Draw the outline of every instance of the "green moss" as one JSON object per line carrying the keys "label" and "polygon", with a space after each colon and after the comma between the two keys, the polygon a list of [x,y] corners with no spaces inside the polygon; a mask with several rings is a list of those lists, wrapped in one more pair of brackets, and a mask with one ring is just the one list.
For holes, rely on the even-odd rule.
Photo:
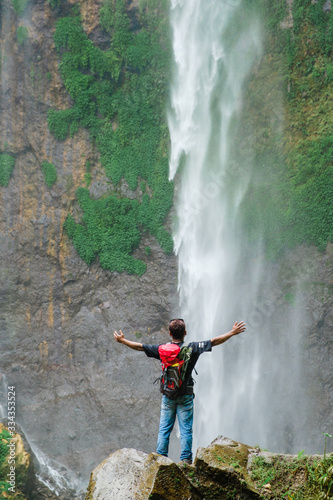
{"label": "green moss", "polygon": [[0,434],[0,489],[0,493],[7,492],[10,485],[7,481],[3,481],[2,479],[5,479],[5,475],[2,473],[4,469],[4,465],[6,464],[6,460],[9,452],[9,449],[7,445],[9,444],[12,437],[8,430],[4,428]]}
{"label": "green moss", "polygon": [[47,0],[51,6],[52,8],[56,8],[60,6],[62,2],[62,0]]}
{"label": "green moss", "polygon": [[[330,498],[330,496],[325,497],[324,494],[329,494],[327,489],[330,485],[330,481],[323,481],[324,478],[331,474],[330,470],[333,464],[333,454],[326,460],[321,460],[317,461],[303,455],[301,457],[290,459],[283,459],[276,456],[267,461],[262,455],[255,458],[251,467],[251,477],[255,482],[257,488],[261,488],[268,483],[272,486],[269,492],[269,497],[275,499],[288,498],[288,496],[294,500],[311,500],[315,498]],[[296,481],[295,477],[300,477]]]}
{"label": "green moss", "polygon": [[20,45],[24,43],[28,38],[28,36],[29,36],[27,27],[23,25],[21,25],[17,27],[16,34],[17,40],[19,44]]}
{"label": "green moss", "polygon": [[0,186],[7,186],[9,182],[13,169],[14,169],[15,161],[14,157],[13,157],[8,154],[3,153],[1,154],[0,155]]}
{"label": "green moss", "polygon": [[[110,34],[110,49],[103,51],[95,46],[84,32],[79,15],[75,15],[61,19],[57,22],[54,40],[61,59],[59,68],[66,87],[74,103],[72,108],[64,110],[50,110],[48,117],[49,128],[58,140],[64,140],[69,134],[73,136],[82,126],[88,130],[100,154],[100,159],[107,175],[115,186],[124,178],[130,190],[134,190],[139,186],[149,186],[149,195],[146,189],[141,204],[109,195],[108,202],[115,215],[107,219],[112,225],[123,216],[124,203],[128,203],[127,223],[121,231],[122,237],[132,243],[119,247],[109,244],[100,247],[100,239],[96,232],[91,230],[93,223],[92,217],[97,217],[100,209],[99,200],[90,200],[90,206],[96,206],[95,214],[89,216],[90,224],[88,229],[85,210],[86,204],[82,208],[85,216],[75,232],[74,218],[68,217],[65,227],[81,257],[89,264],[98,255],[103,268],[140,274],[146,269],[143,262],[134,260],[131,254],[140,243],[142,230],[147,230],[155,236],[166,252],[171,252],[174,246],[171,237],[163,225],[172,203],[173,195],[173,183],[168,180],[167,139],[168,135],[164,111],[167,98],[167,83],[169,79],[170,46],[167,25],[159,20],[159,15],[163,20],[165,14],[141,10],[142,29],[137,33],[131,32],[124,0],[106,1],[100,11],[101,26]],[[86,186],[90,185],[91,175],[88,171],[85,178]],[[89,246],[86,231],[92,239]]]}
{"label": "green moss", "polygon": [[44,161],[41,165],[42,170],[44,174],[45,180],[46,185],[50,188],[54,185],[57,179],[57,174],[56,167],[51,163]]}
{"label": "green moss", "polygon": [[126,198],[118,199],[113,196],[108,196],[103,199],[95,200],[90,197],[89,192],[86,188],[78,188],[77,193],[77,198],[84,215],[81,223],[75,223],[74,219],[69,214],[64,226],[81,258],[90,264],[98,254],[100,263],[104,269],[121,272],[126,271],[130,274],[143,274],[147,267],[141,260],[135,259],[129,254],[140,244],[141,234],[137,223],[140,206],[138,200],[130,200]]}
{"label": "green moss", "polygon": [[25,9],[27,2],[27,0],[10,0],[12,1],[12,5],[14,10],[17,15],[22,15]]}
{"label": "green moss", "polygon": [[294,306],[296,302],[296,298],[294,294],[290,292],[288,292],[284,295],[284,299],[291,305]]}

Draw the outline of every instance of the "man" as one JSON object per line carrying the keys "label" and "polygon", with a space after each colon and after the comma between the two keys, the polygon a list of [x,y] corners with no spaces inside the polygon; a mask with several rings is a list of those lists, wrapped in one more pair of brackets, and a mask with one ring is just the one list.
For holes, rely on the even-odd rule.
{"label": "man", "polygon": [[[194,342],[189,343],[188,347],[192,349],[190,361],[189,361],[183,383],[176,399],[171,399],[164,395],[162,396],[162,400],[159,431],[157,445],[157,453],[168,457],[169,439],[177,415],[179,424],[181,439],[181,453],[180,460],[189,464],[192,464],[192,451],[193,401],[194,397],[193,388],[194,383],[191,374],[200,355],[225,342],[235,335],[244,332],[246,328],[244,322],[238,323],[236,321],[231,330],[208,341]],[[120,329],[119,333],[114,332],[114,337],[116,341],[125,345],[135,350],[142,351],[149,357],[160,359],[159,349],[159,345],[147,345],[125,339],[124,335]],[[169,324],[169,332],[171,339],[171,343],[177,344],[182,347],[187,332],[183,319],[172,319]]]}

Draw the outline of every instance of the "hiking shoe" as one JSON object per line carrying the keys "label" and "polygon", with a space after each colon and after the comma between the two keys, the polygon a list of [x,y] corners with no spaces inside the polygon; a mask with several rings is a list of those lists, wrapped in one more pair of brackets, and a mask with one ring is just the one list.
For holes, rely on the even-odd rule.
{"label": "hiking shoe", "polygon": [[192,465],[192,460],[190,459],[185,459],[181,460],[181,463],[187,464],[188,465]]}

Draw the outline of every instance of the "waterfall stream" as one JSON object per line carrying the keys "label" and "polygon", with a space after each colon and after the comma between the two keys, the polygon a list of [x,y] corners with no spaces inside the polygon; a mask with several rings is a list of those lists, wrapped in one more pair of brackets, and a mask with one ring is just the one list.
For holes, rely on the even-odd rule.
{"label": "waterfall stream", "polygon": [[[206,340],[229,330],[235,321],[244,320],[247,324],[247,332],[213,349],[213,353],[204,355],[199,359],[196,389],[196,417],[194,431],[196,446],[206,446],[217,436],[221,434],[248,444],[268,447],[273,451],[297,451],[306,445],[311,446],[311,428],[305,382],[302,372],[302,300],[297,307],[288,307],[283,315],[277,307],[274,286],[276,267],[267,265],[259,241],[253,250],[245,240],[237,223],[237,211],[246,191],[251,172],[234,163],[230,147],[242,109],[244,82],[261,57],[264,43],[259,16],[252,7],[254,3],[243,0],[171,0],[171,24],[173,37],[174,69],[169,117],[169,128],[171,137],[170,178],[177,178],[177,221],[174,230],[175,251],[179,261],[179,288],[181,312],[187,326],[188,340]],[[254,257],[247,260],[252,265],[243,265],[250,250]]]}

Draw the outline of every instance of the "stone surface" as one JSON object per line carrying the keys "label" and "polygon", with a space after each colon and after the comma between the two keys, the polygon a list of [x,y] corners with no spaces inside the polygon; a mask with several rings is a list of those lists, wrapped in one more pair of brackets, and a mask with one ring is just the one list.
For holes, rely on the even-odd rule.
{"label": "stone surface", "polygon": [[196,476],[199,480],[200,485],[198,488],[203,497],[219,498],[224,499],[230,498],[231,492],[234,492],[234,498],[239,498],[252,500],[259,499],[260,495],[255,489],[251,479],[247,471],[248,460],[251,448],[241,443],[236,442],[222,436],[221,435],[206,448],[199,448],[197,452],[194,464],[196,468]]}
{"label": "stone surface", "polygon": [[[35,444],[53,460],[71,470],[79,488],[85,489],[91,469],[112,451],[125,446],[136,447],[148,452],[155,449],[160,395],[153,382],[159,375],[159,364],[146,359],[143,353],[131,352],[113,341],[114,329],[122,329],[130,339],[151,343],[164,339],[170,314],[177,314],[176,261],[174,254],[166,257],[154,237],[144,236],[136,255],[147,261],[147,272],[141,277],[103,271],[96,261],[90,268],[79,257],[63,230],[63,222],[75,205],[75,190],[84,185],[85,166],[87,159],[91,161],[93,178],[92,191],[97,197],[106,192],[105,175],[87,131],[81,130],[72,138],[57,142],[48,129],[46,112],[51,108],[65,109],[71,104],[58,70],[59,60],[54,47],[53,36],[58,11],[52,10],[48,1],[30,2],[23,22],[28,25],[29,39],[19,47],[15,36],[18,19],[9,0],[4,0],[1,7],[1,46],[3,50],[0,107],[0,152],[5,151],[14,156],[16,161],[8,187],[0,187],[0,331],[1,335],[0,404],[6,399],[6,384],[16,385],[17,421],[22,425],[30,442]],[[96,29],[99,4],[90,0],[80,2],[85,29],[99,38]],[[40,165],[45,160],[56,165],[58,181],[51,189],[47,188]],[[152,247],[149,258],[144,253],[145,246]]]}
{"label": "stone surface", "polygon": [[319,482],[319,475],[313,471],[332,461],[333,457],[326,456],[326,463],[321,456],[303,456],[279,454],[261,451],[219,435],[207,448],[199,448],[193,466],[182,463],[176,464],[169,459],[153,453],[148,455],[133,449],[124,449],[116,451],[106,459],[92,472],[85,500],[254,500],[276,498],[284,498],[287,492],[290,496],[310,500],[317,498],[321,489]]}
{"label": "stone surface", "polygon": [[173,499],[186,500],[190,498],[194,500],[199,500],[201,497],[183,474],[181,470],[173,461],[168,458],[160,456],[155,453],[147,454],[138,451],[134,449],[123,449],[117,451],[111,455],[105,460],[92,472],[88,489],[86,500],[144,500],[149,499],[154,500],[169,500]]}

